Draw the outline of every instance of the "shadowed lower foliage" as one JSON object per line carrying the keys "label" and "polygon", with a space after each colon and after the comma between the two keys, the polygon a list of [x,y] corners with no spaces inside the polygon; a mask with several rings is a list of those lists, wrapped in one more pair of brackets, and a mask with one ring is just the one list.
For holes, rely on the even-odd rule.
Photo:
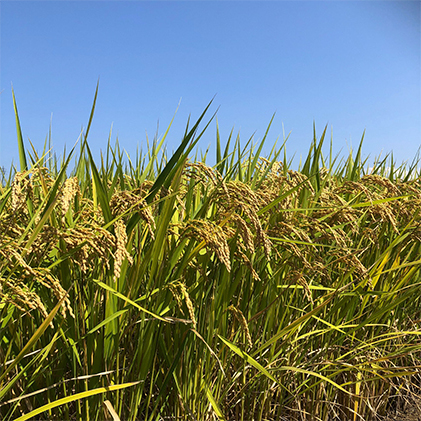
{"label": "shadowed lower foliage", "polygon": [[396,168],[393,162],[380,161],[368,172],[361,161],[361,144],[357,153],[338,163],[330,156],[328,163],[321,152],[326,130],[312,144],[307,158],[299,170],[293,172],[287,161],[284,145],[265,158],[259,156],[262,144],[241,149],[239,139],[231,146],[231,136],[223,152],[217,133],[217,164],[210,168],[204,159],[192,161],[188,156],[202,133],[197,130],[205,112],[185,137],[175,155],[168,161],[160,149],[164,141],[154,141],[146,153],[126,162],[118,146],[108,148],[99,165],[95,165],[84,134],[74,170],[67,168],[74,151],[59,164],[49,153],[26,152],[20,140],[21,170],[4,174],[0,192],[0,419],[5,420],[27,419],[72,420],[359,420],[380,419],[394,404],[419,393],[421,294],[421,182],[415,166]]}

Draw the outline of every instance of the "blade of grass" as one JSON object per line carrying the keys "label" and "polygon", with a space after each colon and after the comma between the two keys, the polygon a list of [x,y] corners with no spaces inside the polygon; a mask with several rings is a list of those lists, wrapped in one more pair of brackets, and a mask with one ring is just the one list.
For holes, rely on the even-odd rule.
{"label": "blade of grass", "polygon": [[73,395],[68,396],[64,398],[59,399],[34,410],[14,420],[16,421],[25,421],[30,419],[36,416],[59,406],[82,399],[85,399],[91,396],[110,392],[134,386],[140,383],[139,381],[128,383],[97,388],[97,389],[90,390]]}

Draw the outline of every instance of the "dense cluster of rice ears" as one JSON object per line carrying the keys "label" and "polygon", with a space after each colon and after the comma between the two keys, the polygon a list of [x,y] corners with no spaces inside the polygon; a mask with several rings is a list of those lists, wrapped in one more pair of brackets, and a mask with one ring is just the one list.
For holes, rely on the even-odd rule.
{"label": "dense cluster of rice ears", "polygon": [[215,166],[188,158],[204,131],[197,131],[208,109],[187,132],[175,153],[168,161],[161,149],[167,133],[134,162],[124,158],[117,143],[96,166],[86,140],[95,105],[95,101],[87,129],[83,135],[73,171],[69,167],[74,150],[59,164],[49,151],[28,153],[24,147],[16,109],[21,170],[11,169],[8,175],[3,172],[0,193],[0,419],[5,420],[47,419],[52,420],[299,420],[366,420],[378,418],[403,400],[420,393],[421,334],[421,182],[416,166],[395,168],[392,160],[377,162],[369,171],[361,158],[361,143],[357,153],[340,162],[322,155],[326,129],[318,140],[315,135],[307,158],[295,172],[286,158],[285,143],[264,159],[260,156],[265,137],[257,147],[229,138],[223,150],[217,129]]}

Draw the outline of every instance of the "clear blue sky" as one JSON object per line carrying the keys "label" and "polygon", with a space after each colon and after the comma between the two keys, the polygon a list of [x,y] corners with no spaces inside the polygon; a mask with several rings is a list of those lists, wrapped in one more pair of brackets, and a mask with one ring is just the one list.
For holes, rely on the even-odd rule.
{"label": "clear blue sky", "polygon": [[[181,103],[167,141],[168,151],[175,150],[182,137],[189,113],[195,120],[216,94],[209,116],[219,107],[217,115],[223,143],[233,126],[244,144],[255,131],[255,141],[261,140],[274,111],[276,116],[268,138],[266,152],[279,136],[281,142],[283,126],[286,134],[291,133],[287,146],[288,155],[306,156],[311,140],[314,120],[319,136],[327,123],[333,134],[334,149],[346,155],[351,145],[355,150],[366,128],[363,154],[372,158],[393,151],[397,162],[411,161],[421,144],[421,112],[420,3],[416,1],[234,1],[145,2],[141,1],[1,1],[1,61],[0,65],[1,113],[0,164],[8,169],[12,161],[19,165],[11,88],[13,82],[25,141],[31,140],[38,150],[42,149],[52,116],[52,136],[54,149],[60,156],[65,144],[68,150],[75,144],[82,126],[86,127],[98,78],[100,83],[96,112],[89,137],[90,148],[97,154],[105,149],[110,129],[113,123],[112,142],[118,137],[121,147],[133,155],[138,145],[145,148],[146,133],[153,139],[159,119],[159,135],[163,134],[181,99]],[[212,122],[199,147],[203,151],[210,145],[212,158],[215,148],[215,122]]]}

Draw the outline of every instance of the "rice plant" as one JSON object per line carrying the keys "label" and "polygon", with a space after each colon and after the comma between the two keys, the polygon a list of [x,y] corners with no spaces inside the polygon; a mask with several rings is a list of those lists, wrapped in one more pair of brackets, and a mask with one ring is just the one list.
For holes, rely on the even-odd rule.
{"label": "rice plant", "polygon": [[[298,170],[292,170],[284,144],[265,157],[260,155],[271,124],[260,144],[243,146],[230,135],[224,146],[217,129],[215,165],[191,159],[193,149],[213,119],[205,120],[210,104],[191,128],[188,123],[185,135],[174,155],[169,157],[161,150],[170,127],[161,140],[154,140],[145,154],[125,160],[118,144],[108,146],[99,163],[94,162],[87,140],[97,98],[79,146],[59,161],[46,144],[42,153],[25,148],[14,99],[21,167],[2,172],[0,191],[0,416],[2,420],[219,420],[378,420],[400,402],[420,394],[421,183],[417,165],[396,167],[392,159],[379,161],[370,169],[361,157],[362,140],[356,154],[342,161],[322,153],[326,132],[314,137],[308,155]],[[68,165],[74,157],[76,164],[72,170]]]}

